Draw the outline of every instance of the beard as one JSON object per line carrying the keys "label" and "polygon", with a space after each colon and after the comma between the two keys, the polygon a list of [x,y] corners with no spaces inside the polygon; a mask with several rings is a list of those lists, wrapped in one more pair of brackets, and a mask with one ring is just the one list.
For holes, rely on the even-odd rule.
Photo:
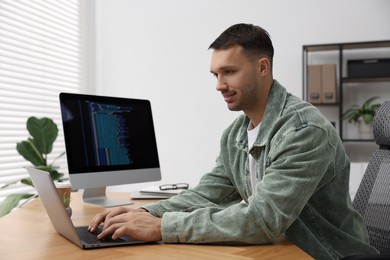
{"label": "beard", "polygon": [[244,84],[240,89],[240,91],[237,91],[235,95],[234,100],[233,102],[228,102],[227,105],[229,110],[234,111],[242,111],[249,110],[254,107],[255,107],[257,103],[259,98],[258,96],[260,91],[258,81],[254,74],[251,78],[246,84]]}

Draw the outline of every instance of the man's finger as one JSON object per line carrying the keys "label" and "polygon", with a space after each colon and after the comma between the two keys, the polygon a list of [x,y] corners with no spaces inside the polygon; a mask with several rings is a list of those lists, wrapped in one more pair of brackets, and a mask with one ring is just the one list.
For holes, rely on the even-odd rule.
{"label": "man's finger", "polygon": [[113,225],[118,223],[122,223],[127,222],[129,217],[127,213],[124,213],[126,214],[117,215],[110,218],[106,218],[105,222],[104,220],[103,230],[104,230],[109,227]]}
{"label": "man's finger", "polygon": [[125,225],[125,223],[123,223],[120,227],[115,230],[112,236],[112,240],[113,238],[114,240],[126,234],[127,229]]}
{"label": "man's finger", "polygon": [[104,213],[99,213],[101,214],[96,215],[92,220],[88,228],[88,229],[90,232],[94,232],[96,230],[97,226],[99,226],[104,220],[106,216]]}
{"label": "man's finger", "polygon": [[115,225],[116,224],[110,226],[105,229],[103,229],[101,233],[96,237],[101,240],[110,235],[113,234],[118,227],[119,226]]}

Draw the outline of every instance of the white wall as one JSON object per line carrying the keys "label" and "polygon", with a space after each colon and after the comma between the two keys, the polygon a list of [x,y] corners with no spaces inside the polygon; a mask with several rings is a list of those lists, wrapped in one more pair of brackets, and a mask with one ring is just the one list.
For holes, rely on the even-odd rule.
{"label": "white wall", "polygon": [[[390,0],[328,0],[324,1],[302,0],[293,1],[287,0],[198,0],[194,1],[182,0],[95,0],[95,26],[96,42],[95,50],[96,94],[149,99],[152,105],[164,183],[179,182],[188,182],[193,185],[197,183],[200,177],[212,168],[219,149],[219,139],[223,130],[239,113],[227,111],[225,103],[215,88],[215,81],[209,72],[210,52],[207,47],[221,32],[231,25],[239,22],[252,23],[262,26],[270,33],[275,48],[274,69],[274,76],[294,94],[298,96],[302,95],[302,45],[308,44],[381,40],[390,40]],[[353,168],[360,169],[360,165]]]}

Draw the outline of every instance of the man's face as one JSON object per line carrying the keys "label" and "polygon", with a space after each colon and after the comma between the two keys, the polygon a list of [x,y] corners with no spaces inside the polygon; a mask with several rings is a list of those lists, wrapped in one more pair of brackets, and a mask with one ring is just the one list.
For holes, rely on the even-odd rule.
{"label": "man's face", "polygon": [[217,78],[217,83],[216,90],[220,91],[228,107],[232,111],[238,111],[242,110],[246,113],[250,113],[256,110],[256,105],[260,99],[259,95],[261,95],[261,89],[260,85],[261,79],[258,75],[257,65],[257,61],[252,61],[244,54],[241,46],[236,45],[229,48],[214,50],[212,56],[210,70],[213,75]]}

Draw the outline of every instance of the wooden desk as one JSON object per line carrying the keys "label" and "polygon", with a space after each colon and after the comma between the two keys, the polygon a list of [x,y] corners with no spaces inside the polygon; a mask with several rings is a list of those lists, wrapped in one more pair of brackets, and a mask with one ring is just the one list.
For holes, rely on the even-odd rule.
{"label": "wooden desk", "polygon": [[[195,259],[221,259],[225,260],[230,259],[312,259],[307,254],[297,247],[287,241],[280,241],[272,245],[248,246],[226,246],[204,245],[170,244],[149,244],[88,250],[84,250],[78,247],[57,233],[52,226],[50,221],[41,203],[39,197],[28,203],[0,219],[0,259],[93,259],[184,259],[188,260]],[[97,213],[103,211],[102,207],[86,204],[82,202],[80,193],[72,193],[72,197],[71,206],[73,210],[72,220],[75,225],[88,225],[92,217]],[[138,207],[151,201],[149,200],[134,200],[135,204],[128,207]],[[127,194],[123,193],[111,193],[109,197],[126,198]]]}

